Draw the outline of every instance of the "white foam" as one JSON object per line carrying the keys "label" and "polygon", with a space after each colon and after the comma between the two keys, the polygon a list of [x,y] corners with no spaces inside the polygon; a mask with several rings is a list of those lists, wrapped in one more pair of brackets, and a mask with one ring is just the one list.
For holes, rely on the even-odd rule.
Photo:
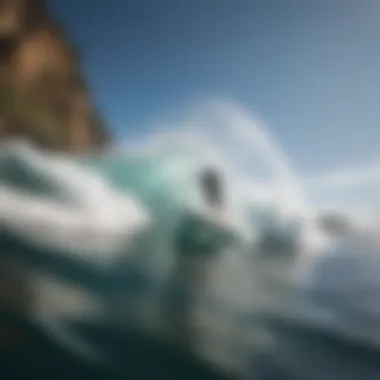
{"label": "white foam", "polygon": [[109,185],[99,176],[84,169],[70,161],[41,152],[27,144],[12,143],[2,153],[3,157],[6,152],[16,155],[23,164],[30,170],[41,173],[55,182],[66,196],[66,200],[59,200],[33,195],[6,185],[0,185],[0,222],[1,228],[10,229],[16,234],[26,239],[32,239],[40,245],[61,249],[65,251],[74,251],[82,255],[90,255],[93,260],[106,265],[114,260],[114,255],[124,254],[127,247],[134,235],[146,227],[149,221],[148,213],[140,203],[131,195],[118,192]]}

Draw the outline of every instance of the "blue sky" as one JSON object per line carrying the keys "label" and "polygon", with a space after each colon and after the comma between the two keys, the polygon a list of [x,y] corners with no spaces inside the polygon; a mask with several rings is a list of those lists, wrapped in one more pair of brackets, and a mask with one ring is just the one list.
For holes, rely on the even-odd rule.
{"label": "blue sky", "polygon": [[83,68],[93,90],[96,101],[103,111],[115,135],[121,139],[130,134],[143,131],[154,121],[176,112],[177,109],[214,96],[223,96],[247,107],[264,119],[300,173],[318,175],[335,168],[361,165],[380,160],[380,61],[380,3],[375,0],[168,0],[110,0],[106,3],[99,1],[52,0],[52,8],[56,16],[66,27],[70,37],[80,49],[83,59]]}

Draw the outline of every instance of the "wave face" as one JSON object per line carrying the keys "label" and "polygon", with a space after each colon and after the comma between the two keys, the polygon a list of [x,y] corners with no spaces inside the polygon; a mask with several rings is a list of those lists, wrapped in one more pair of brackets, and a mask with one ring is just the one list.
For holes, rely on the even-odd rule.
{"label": "wave face", "polygon": [[[308,200],[307,195],[304,191],[304,183],[296,172],[289,158],[268,128],[257,116],[244,107],[230,100],[217,98],[192,107],[178,117],[173,118],[148,126],[149,134],[141,137],[140,140],[130,141],[123,148],[129,155],[133,150],[137,155],[156,154],[152,152],[161,151],[164,155],[169,153],[192,156],[205,161],[213,162],[222,168],[228,185],[228,192],[231,202],[240,203],[243,208],[251,207],[255,210],[265,210],[275,214],[277,219],[290,220],[302,220],[303,238],[308,241],[307,245],[318,249],[324,245],[325,239],[315,226],[316,212]],[[176,167],[178,173],[187,169],[178,162]]]}

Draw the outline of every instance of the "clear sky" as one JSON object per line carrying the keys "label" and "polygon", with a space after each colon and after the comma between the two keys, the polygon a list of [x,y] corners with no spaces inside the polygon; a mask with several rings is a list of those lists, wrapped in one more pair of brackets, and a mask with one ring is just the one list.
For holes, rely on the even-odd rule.
{"label": "clear sky", "polygon": [[99,1],[52,0],[52,9],[82,53],[84,71],[94,92],[96,101],[103,111],[114,133],[120,138],[143,129],[152,121],[181,107],[215,95],[226,97],[237,103],[247,106],[265,120],[300,173],[323,174],[331,169],[353,165],[361,165],[380,160],[380,2],[376,0],[123,0]]}

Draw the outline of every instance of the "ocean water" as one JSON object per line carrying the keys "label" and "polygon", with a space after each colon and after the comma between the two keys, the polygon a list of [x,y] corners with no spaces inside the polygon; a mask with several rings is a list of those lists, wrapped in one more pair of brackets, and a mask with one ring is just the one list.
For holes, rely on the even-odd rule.
{"label": "ocean water", "polygon": [[[38,295],[33,306],[33,317],[46,326],[55,327],[70,321],[105,324],[110,323],[126,330],[132,326],[165,342],[174,340],[176,347],[185,349],[226,374],[245,374],[255,354],[264,351],[273,344],[273,337],[264,320],[277,319],[305,322],[310,315],[311,306],[306,302],[299,283],[306,280],[300,275],[304,264],[318,249],[313,245],[320,238],[313,223],[315,214],[300,191],[297,177],[288,160],[267,130],[250,119],[228,102],[211,107],[217,110],[219,124],[207,117],[207,125],[196,120],[191,123],[193,140],[186,139],[189,134],[178,132],[176,136],[164,132],[161,140],[144,150],[140,147],[132,162],[130,152],[119,152],[109,157],[89,157],[88,162],[102,172],[108,180],[138,194],[148,206],[155,213],[156,233],[145,240],[144,255],[129,256],[112,266],[111,255],[87,255],[87,261],[79,261],[84,266],[75,272],[70,265],[71,277],[64,281],[58,276],[34,270],[30,272],[31,287]],[[194,179],[194,169],[210,166],[223,167],[227,199],[222,215],[239,222],[241,245],[219,251],[206,257],[193,252],[195,256],[177,266],[178,258],[172,240],[185,209],[194,211],[203,202]],[[297,221],[301,231],[290,236],[303,242],[299,249],[284,249],[282,253],[263,252],[257,243],[265,228],[274,229],[280,236],[295,230],[286,227]],[[145,271],[145,277],[126,276],[133,284],[118,281],[129,271],[123,267],[131,256],[139,264],[137,269]],[[190,296],[181,291],[175,302],[163,291],[168,282],[176,287],[177,280],[191,289]],[[77,234],[78,242],[91,247],[91,237],[102,237],[102,232],[111,232],[115,224],[106,224],[94,234]],[[97,211],[104,211],[96,200],[101,192],[89,197],[82,191],[81,197],[75,200],[77,204],[94,207]],[[50,330],[52,337],[75,353],[77,341],[65,342],[64,331]],[[48,252],[51,271],[62,272],[62,260],[58,266],[51,257],[57,258],[61,252]],[[125,270],[105,273],[100,265],[93,265],[99,257],[109,264],[108,268]],[[72,188],[77,191],[96,187],[96,182],[88,181],[80,186],[76,183]],[[315,313],[317,324],[323,325],[330,315]],[[178,275],[174,282],[171,276],[176,270],[182,273],[186,281]],[[168,309],[166,295],[176,306]],[[76,158],[74,162],[82,164],[88,159]],[[73,257],[67,252],[62,252],[68,261]],[[255,218],[248,218],[248,211],[253,211]],[[315,232],[316,240],[311,239],[310,231]],[[50,218],[49,222],[54,231],[54,219]],[[45,234],[40,231],[39,238],[44,239]],[[173,318],[168,311],[179,314]],[[104,286],[108,292],[98,291]],[[158,172],[157,165],[165,170]],[[177,190],[172,192],[172,182]],[[124,298],[117,299],[120,292]]]}

